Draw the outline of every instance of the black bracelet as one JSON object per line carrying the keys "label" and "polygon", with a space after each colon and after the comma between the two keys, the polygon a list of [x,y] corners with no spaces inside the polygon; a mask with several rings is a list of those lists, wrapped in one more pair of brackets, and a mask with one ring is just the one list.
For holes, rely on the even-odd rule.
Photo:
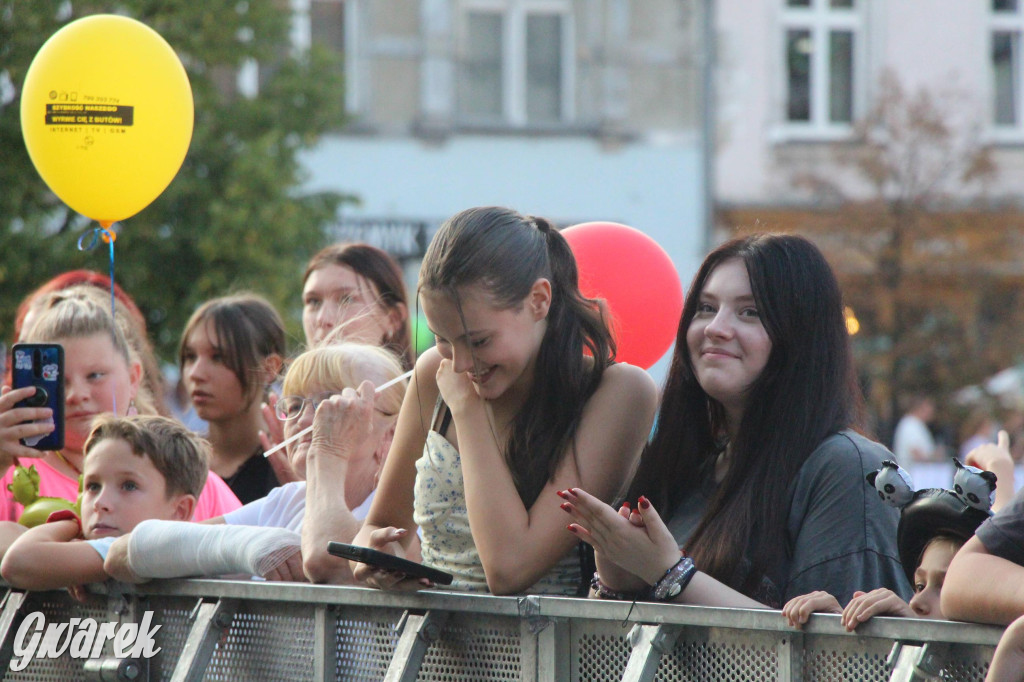
{"label": "black bracelet", "polygon": [[663,576],[651,589],[649,598],[656,601],[669,601],[682,593],[692,579],[697,570],[692,558],[684,554],[676,564],[669,568]]}

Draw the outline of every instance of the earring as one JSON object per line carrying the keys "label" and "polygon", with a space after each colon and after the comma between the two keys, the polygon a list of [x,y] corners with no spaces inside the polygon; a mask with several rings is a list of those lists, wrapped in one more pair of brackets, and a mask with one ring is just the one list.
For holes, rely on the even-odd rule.
{"label": "earring", "polygon": [[127,416],[135,416],[139,414],[136,406],[135,399],[131,397],[127,411]]}

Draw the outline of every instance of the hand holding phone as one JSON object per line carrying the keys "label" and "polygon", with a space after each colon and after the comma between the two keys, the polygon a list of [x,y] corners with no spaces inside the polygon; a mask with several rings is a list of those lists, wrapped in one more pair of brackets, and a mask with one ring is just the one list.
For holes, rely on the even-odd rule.
{"label": "hand holding phone", "polygon": [[[64,448],[64,354],[61,344],[15,344],[12,349],[12,390],[34,387],[36,392],[16,402],[13,408],[50,408],[53,420],[45,420],[52,427],[50,431],[22,437],[19,441],[21,445],[42,451],[57,450]],[[31,417],[23,423],[33,424]]]}
{"label": "hand holding phone", "polygon": [[330,554],[390,571],[399,572],[414,578],[426,578],[435,584],[450,585],[453,580],[453,575],[426,565],[407,560],[390,554],[365,547],[332,541],[328,543],[328,550]]}

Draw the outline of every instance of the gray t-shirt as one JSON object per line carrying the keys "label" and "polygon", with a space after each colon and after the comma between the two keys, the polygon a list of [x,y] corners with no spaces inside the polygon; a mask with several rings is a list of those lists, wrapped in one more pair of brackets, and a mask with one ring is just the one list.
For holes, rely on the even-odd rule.
{"label": "gray t-shirt", "polygon": [[1002,509],[992,517],[983,522],[976,531],[976,535],[989,553],[1017,564],[1024,566],[1024,487],[1015,494],[1010,504]]}
{"label": "gray t-shirt", "polygon": [[[913,594],[899,562],[896,540],[899,516],[897,510],[881,501],[865,480],[868,473],[879,469],[883,460],[892,458],[891,453],[883,446],[852,431],[846,430],[826,438],[805,461],[791,487],[792,497],[787,528],[788,541],[793,550],[779,566],[769,567],[756,594],[748,596],[778,609],[790,598],[823,589],[845,605],[857,590],[867,591],[881,587],[889,588],[906,600]],[[678,542],[684,546],[699,523],[714,491],[713,485],[705,487],[682,502],[667,524]]]}

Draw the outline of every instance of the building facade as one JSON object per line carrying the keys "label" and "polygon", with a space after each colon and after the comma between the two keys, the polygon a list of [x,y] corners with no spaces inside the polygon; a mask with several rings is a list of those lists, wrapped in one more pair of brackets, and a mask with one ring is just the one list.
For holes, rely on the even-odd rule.
{"label": "building facade", "polygon": [[698,0],[293,0],[295,45],[319,43],[340,51],[346,64],[345,102],[350,121],[304,156],[311,190],[333,189],[358,196],[359,205],[347,208],[337,227],[339,236],[382,238],[391,225],[391,251],[408,252],[412,271],[422,242],[443,219],[466,207],[495,204],[554,219],[561,227],[597,219],[624,223],[648,233],[670,254],[685,282],[692,274],[706,249],[709,210],[704,88],[706,16]]}
{"label": "building facade", "polygon": [[1020,208],[1024,194],[1024,84],[1021,43],[1024,26],[1024,4],[1018,0],[931,0],[922,3],[881,0],[716,0],[714,13],[715,71],[714,202],[719,235],[767,229],[798,231],[817,241],[838,271],[861,331],[854,337],[864,381],[879,420],[891,420],[901,390],[926,390],[940,398],[1024,358],[1019,340],[1024,329],[1024,236]]}

